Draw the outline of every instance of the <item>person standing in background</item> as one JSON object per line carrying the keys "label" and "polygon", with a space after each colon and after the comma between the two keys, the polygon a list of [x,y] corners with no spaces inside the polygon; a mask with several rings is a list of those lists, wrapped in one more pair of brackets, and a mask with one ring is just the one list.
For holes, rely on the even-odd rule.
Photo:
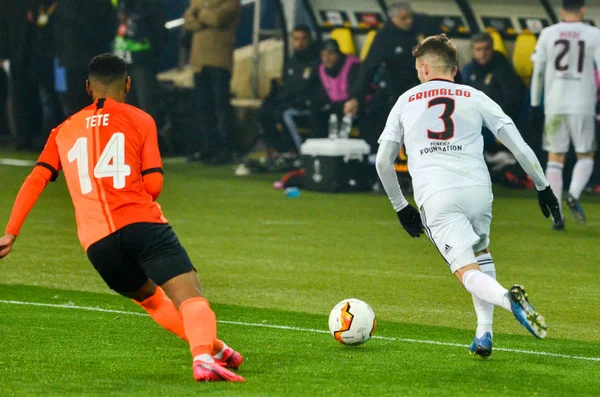
{"label": "person standing in background", "polygon": [[89,59],[98,54],[109,52],[114,38],[117,24],[115,8],[110,0],[60,0],[55,11],[55,38],[57,53],[61,66],[66,68],[67,95],[70,108],[66,113],[68,115],[92,103],[88,94],[84,83],[87,77],[87,66]]}
{"label": "person standing in background", "polygon": [[224,164],[232,160],[232,141],[235,125],[235,116],[230,101],[230,82],[233,66],[233,55],[236,38],[236,31],[240,21],[241,11],[240,0],[192,0],[184,15],[184,28],[193,33],[190,62],[195,74],[196,101],[198,105],[200,134],[189,136],[190,160],[200,160],[215,164]]}
{"label": "person standing in background", "polygon": [[53,128],[65,119],[55,87],[55,83],[54,60],[56,55],[54,41],[54,14],[58,4],[58,0],[39,0],[39,4],[36,21],[36,31],[33,48],[34,62],[34,72],[37,77],[39,97],[41,102],[42,110],[42,127],[40,137],[42,139],[39,144],[45,141]]}
{"label": "person standing in background", "polygon": [[34,65],[33,47],[36,31],[36,16],[40,0],[0,0],[0,60],[10,60],[9,88],[15,132],[15,148],[29,150],[33,149],[33,139],[38,136],[41,126],[41,113],[37,80]]}
{"label": "person standing in background", "polygon": [[412,49],[418,44],[418,34],[413,30],[414,14],[409,2],[401,1],[391,4],[388,8],[388,14],[389,18],[382,29],[378,32],[368,53],[362,65],[358,80],[352,87],[349,100],[345,103],[344,114],[356,114],[361,106],[361,98],[364,98],[369,91],[375,75],[383,64],[389,77],[389,92],[394,101],[407,90],[419,84],[418,78],[414,66],[414,59],[411,53]]}
{"label": "person standing in background", "polygon": [[156,85],[156,75],[158,67],[158,60],[167,43],[168,33],[165,27],[165,18],[159,0],[120,0],[118,7],[118,15],[119,25],[114,44],[114,53],[123,59],[128,65],[129,74],[136,83],[127,99],[128,103],[140,108],[155,118],[154,94]]}
{"label": "person standing in background", "polygon": [[0,59],[0,138],[7,137],[10,133],[8,125],[8,113],[7,109],[8,95],[8,77],[4,68],[3,63],[4,61]]}

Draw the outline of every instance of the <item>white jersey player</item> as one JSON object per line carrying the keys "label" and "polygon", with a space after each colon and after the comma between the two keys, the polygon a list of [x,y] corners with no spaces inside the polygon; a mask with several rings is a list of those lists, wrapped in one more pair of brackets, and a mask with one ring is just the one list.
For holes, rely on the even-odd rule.
{"label": "white jersey player", "polygon": [[[531,90],[531,103],[534,113],[541,115],[542,89],[544,93],[544,106],[545,120],[543,149],[549,152],[546,175],[556,196],[561,200],[563,185],[563,168],[566,154],[572,142],[578,159],[574,168],[568,195],[566,202],[576,222],[580,224],[585,223],[586,217],[580,204],[579,199],[592,174],[594,163],[594,153],[597,148],[595,133],[596,94],[595,65],[600,65],[600,30],[583,22],[585,9],[583,0],[566,0],[561,13],[564,21],[544,29],[541,33],[533,56],[534,68]],[[564,230],[564,221],[562,217],[553,227],[556,230]]]}
{"label": "white jersey player", "polygon": [[[452,271],[472,295],[478,322],[475,340],[469,348],[471,353],[486,357],[492,353],[492,327],[494,306],[500,306],[510,311],[535,337],[542,338],[547,334],[545,320],[530,306],[523,288],[515,284],[509,292],[496,281],[494,263],[488,249],[493,200],[490,177],[483,155],[482,125],[488,127],[514,155],[536,184],[540,206],[545,216],[560,216],[558,202],[551,190],[535,155],[523,140],[511,119],[488,96],[473,88],[453,83],[457,68],[457,54],[455,44],[443,35],[430,37],[421,42],[414,51],[417,71],[422,84],[408,91],[400,97],[390,114],[385,129],[380,138],[376,164],[380,178],[402,225],[412,237],[419,237],[425,231]],[[402,194],[393,165],[400,148],[405,145],[415,198],[419,211],[410,205]]]}

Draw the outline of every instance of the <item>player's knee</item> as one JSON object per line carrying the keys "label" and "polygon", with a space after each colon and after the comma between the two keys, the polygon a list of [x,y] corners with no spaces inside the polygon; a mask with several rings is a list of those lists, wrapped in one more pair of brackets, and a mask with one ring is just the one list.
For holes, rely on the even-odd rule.
{"label": "player's knee", "polygon": [[554,153],[550,152],[548,155],[548,161],[558,162],[559,163],[564,164],[565,160],[565,154],[563,153]]}
{"label": "player's knee", "polygon": [[468,249],[461,253],[451,262],[450,266],[451,270],[462,284],[462,279],[464,273],[470,270],[479,270],[479,268],[477,260],[472,249]]}
{"label": "player's knee", "polygon": [[122,294],[138,302],[142,302],[151,297],[156,293],[156,285],[149,279],[144,285],[132,294]]}
{"label": "player's knee", "polygon": [[160,286],[173,302],[176,308],[180,307],[182,303],[191,298],[199,297],[203,296],[201,287],[197,275],[195,271],[190,271],[192,272],[185,273],[172,278]]}
{"label": "player's knee", "polygon": [[577,153],[576,155],[578,160],[580,160],[589,158],[594,159],[595,155],[595,153],[593,152],[588,152],[584,153]]}

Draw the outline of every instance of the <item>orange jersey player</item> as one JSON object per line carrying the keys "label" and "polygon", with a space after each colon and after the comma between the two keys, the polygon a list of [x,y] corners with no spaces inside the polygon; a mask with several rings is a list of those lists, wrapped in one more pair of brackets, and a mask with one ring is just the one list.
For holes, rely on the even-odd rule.
{"label": "orange jersey player", "polygon": [[26,218],[49,181],[54,181],[62,169],[75,209],[79,239],[93,265],[110,288],[131,299],[145,309],[158,324],[189,342],[193,358],[193,374],[196,381],[245,381],[227,368],[237,369],[243,360],[241,355],[217,339],[216,318],[207,300],[203,297],[197,275],[187,253],[168,224],[156,199],[162,190],[162,163],[158,147],[156,126],[152,118],[144,112],[124,103],[131,86],[125,63],[116,55],[104,54],[94,58],[89,65],[87,89],[95,101],[53,130],[35,167],[24,183],[16,199],[5,236],[0,239],[0,259],[9,253]]}

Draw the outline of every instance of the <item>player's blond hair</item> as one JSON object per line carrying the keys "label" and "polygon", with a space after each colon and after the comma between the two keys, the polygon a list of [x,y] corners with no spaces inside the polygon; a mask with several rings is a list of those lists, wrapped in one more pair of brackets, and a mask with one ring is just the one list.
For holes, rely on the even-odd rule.
{"label": "player's blond hair", "polygon": [[451,71],[458,65],[458,57],[456,45],[444,34],[439,34],[441,35],[430,36],[421,41],[413,50],[413,56],[417,59],[426,60],[434,67],[438,67],[443,69],[446,71]]}

